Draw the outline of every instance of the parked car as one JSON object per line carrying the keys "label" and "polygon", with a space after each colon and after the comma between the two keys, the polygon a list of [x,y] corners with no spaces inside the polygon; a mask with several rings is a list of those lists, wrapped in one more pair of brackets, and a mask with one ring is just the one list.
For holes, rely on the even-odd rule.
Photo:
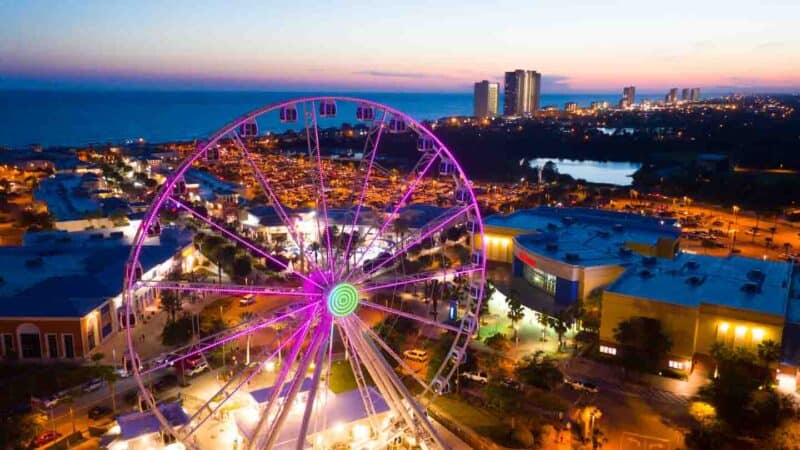
{"label": "parked car", "polygon": [[255,295],[253,294],[248,294],[239,299],[239,305],[243,307],[248,306],[255,304]]}
{"label": "parked car", "polygon": [[488,376],[487,372],[481,371],[476,372],[466,372],[462,374],[462,377],[471,381],[477,382],[483,384],[488,384]]}
{"label": "parked car", "polygon": [[111,412],[111,408],[104,406],[99,405],[90,409],[88,415],[89,419],[93,420],[97,420],[101,418],[110,414]]}
{"label": "parked car", "polygon": [[203,372],[210,369],[208,365],[205,361],[201,361],[201,362],[189,368],[186,373],[189,376],[194,376]]}
{"label": "parked car", "polygon": [[428,352],[424,350],[416,349],[411,349],[403,352],[404,357],[410,360],[420,362],[424,362],[428,360],[429,356]]}
{"label": "parked car", "polygon": [[88,393],[96,391],[103,387],[107,383],[102,379],[96,378],[91,380],[90,380],[83,385],[83,392]]}
{"label": "parked car", "polygon": [[511,378],[507,377],[500,380],[500,384],[504,386],[512,389],[517,391],[521,391],[522,390],[522,386],[520,382]]}
{"label": "parked car", "polygon": [[177,386],[178,382],[177,376],[173,374],[167,374],[156,381],[153,386],[156,391],[162,391],[172,387]]}
{"label": "parked car", "polygon": [[599,391],[598,387],[594,384],[585,380],[579,379],[574,379],[565,377],[565,383],[573,389],[577,391],[582,391],[594,393],[600,392]]}
{"label": "parked car", "polygon": [[164,364],[167,363],[170,358],[170,355],[166,353],[162,353],[157,356],[153,358],[150,362],[149,366],[152,367],[156,367]]}
{"label": "parked car", "polygon": [[38,447],[45,445],[54,441],[62,437],[61,433],[54,431],[47,431],[37,436],[33,441],[33,446]]}
{"label": "parked car", "polygon": [[32,402],[36,404],[45,409],[49,409],[53,408],[59,404],[62,400],[66,399],[68,395],[65,391],[61,391],[63,392],[58,392],[46,397],[37,398],[35,397],[32,398]]}

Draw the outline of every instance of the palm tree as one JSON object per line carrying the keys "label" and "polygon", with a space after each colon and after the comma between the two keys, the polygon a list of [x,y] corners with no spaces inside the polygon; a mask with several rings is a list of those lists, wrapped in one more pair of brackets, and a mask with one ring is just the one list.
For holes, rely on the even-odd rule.
{"label": "palm tree", "polygon": [[769,368],[772,363],[779,361],[781,354],[781,346],[776,342],[772,340],[764,340],[763,342],[759,343],[757,349],[757,353],[759,358],[764,364],[765,368]]}
{"label": "palm tree", "polygon": [[517,323],[524,318],[524,309],[519,299],[517,291],[512,289],[506,298],[506,302],[509,309],[507,315],[507,317],[511,320],[514,331],[514,335],[515,343],[518,344],[518,334]]}
{"label": "palm tree", "polygon": [[541,340],[542,342],[546,341],[546,331],[549,326],[550,326],[551,322],[549,316],[541,313],[539,314],[538,315],[537,320],[538,324],[542,327],[542,335]]}
{"label": "palm tree", "polygon": [[175,291],[167,290],[160,291],[160,308],[168,314],[170,322],[176,322],[177,313],[182,310],[182,302],[180,296]]}
{"label": "palm tree", "polygon": [[109,366],[98,366],[96,370],[100,378],[102,378],[108,384],[111,398],[112,402],[112,411],[115,415],[117,409],[116,406],[116,397],[115,384],[119,378],[113,367]]}
{"label": "palm tree", "polygon": [[319,266],[318,265],[318,253],[321,249],[321,246],[319,242],[313,242],[309,245],[309,249],[314,253],[315,265]]}
{"label": "palm tree", "polygon": [[488,306],[489,301],[496,291],[494,286],[488,279],[485,284],[483,292],[483,296],[480,307],[479,313],[479,317],[481,317],[488,313],[489,305]]}
{"label": "palm tree", "polygon": [[410,222],[406,219],[401,217],[397,217],[394,221],[392,225],[394,234],[398,237],[398,243],[403,241],[405,235],[408,231],[410,227]]}
{"label": "palm tree", "polygon": [[561,351],[563,347],[563,339],[564,335],[568,329],[567,323],[572,320],[571,319],[569,310],[564,309],[558,312],[555,317],[551,318],[549,325],[553,328],[556,333],[558,337],[558,350]]}

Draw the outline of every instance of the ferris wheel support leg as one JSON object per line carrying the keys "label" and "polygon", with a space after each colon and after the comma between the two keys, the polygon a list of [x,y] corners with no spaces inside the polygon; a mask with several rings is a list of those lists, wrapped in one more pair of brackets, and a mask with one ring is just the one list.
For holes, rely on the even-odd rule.
{"label": "ferris wheel support leg", "polygon": [[[330,328],[328,320],[324,320],[321,325],[317,328],[316,333],[308,350],[299,364],[290,388],[282,403],[280,411],[277,417],[273,423],[266,437],[266,442],[262,448],[272,448],[287,417],[293,403],[300,389],[311,362],[312,358],[316,355],[320,348],[322,343],[326,340],[330,333]],[[299,436],[298,439],[303,439]]]}
{"label": "ferris wheel support leg", "polygon": [[408,412],[406,407],[393,388],[390,382],[386,378],[374,361],[374,355],[372,355],[367,347],[362,334],[346,319],[342,321],[345,332],[352,343],[354,348],[354,353],[358,354],[365,367],[392,411],[397,412],[412,430],[414,426],[413,419]]}
{"label": "ferris wheel support leg", "polygon": [[271,411],[277,401],[279,396],[283,389],[292,366],[298,355],[302,347],[302,342],[306,336],[305,331],[299,340],[293,347],[290,354],[284,358],[279,376],[274,385],[274,390],[269,402],[262,412],[262,416],[255,428],[247,447],[249,449],[256,449],[260,448],[257,444],[260,440],[261,435],[265,432],[265,428]]}
{"label": "ferris wheel support leg", "polygon": [[[382,393],[388,393],[393,399],[398,411],[404,418],[411,429],[418,432],[421,426],[422,430],[432,441],[437,448],[443,449],[447,448],[427,418],[425,414],[416,403],[411,394],[389,365],[379,355],[377,347],[365,337],[356,324],[350,322],[346,325],[350,336],[355,336],[360,345],[359,352],[363,359],[370,362],[374,370],[370,371],[374,380],[376,376],[381,379],[385,389]],[[410,414],[409,408],[417,416],[416,422]]]}
{"label": "ferris wheel support leg", "polygon": [[[308,429],[309,421],[313,410],[323,366],[323,360],[326,353],[325,342],[333,337],[329,330],[324,339],[319,346],[316,357],[313,378],[312,387],[309,393],[300,429],[298,434],[296,450],[302,450],[305,446],[305,439]],[[330,325],[326,325],[330,330]]]}
{"label": "ferris wheel support leg", "polygon": [[361,365],[360,358],[354,348],[351,340],[347,338],[341,327],[338,327],[340,338],[344,346],[346,351],[349,351],[349,363],[353,372],[365,410],[368,416],[373,435],[377,434],[379,430],[378,423],[375,421],[377,416],[372,398],[369,393]]}

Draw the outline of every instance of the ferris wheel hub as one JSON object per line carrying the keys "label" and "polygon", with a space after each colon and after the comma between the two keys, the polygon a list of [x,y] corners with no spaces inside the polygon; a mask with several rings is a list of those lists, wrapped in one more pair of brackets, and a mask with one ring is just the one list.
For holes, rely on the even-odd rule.
{"label": "ferris wheel hub", "polygon": [[345,317],[353,313],[357,308],[359,304],[358,297],[358,291],[355,286],[349,283],[339,283],[330,290],[327,295],[327,309],[334,317]]}

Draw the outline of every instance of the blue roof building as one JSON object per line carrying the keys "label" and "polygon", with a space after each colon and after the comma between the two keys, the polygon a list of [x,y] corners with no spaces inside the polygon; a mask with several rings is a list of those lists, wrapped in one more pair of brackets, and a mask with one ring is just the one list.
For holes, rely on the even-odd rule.
{"label": "blue roof building", "polygon": [[[74,233],[60,232],[45,232],[26,236],[27,245],[19,247],[0,247],[0,313],[0,349],[4,357],[39,358],[81,358],[120,329],[120,313],[124,318],[124,306],[121,298],[125,266],[131,251],[131,241],[120,232],[105,233],[99,231]],[[139,258],[145,278],[164,276],[180,258],[181,252],[191,244],[191,231],[165,228],[160,236],[146,239]],[[139,313],[155,301],[152,289],[144,289],[137,293],[137,315],[131,318],[131,323],[135,325]]]}

